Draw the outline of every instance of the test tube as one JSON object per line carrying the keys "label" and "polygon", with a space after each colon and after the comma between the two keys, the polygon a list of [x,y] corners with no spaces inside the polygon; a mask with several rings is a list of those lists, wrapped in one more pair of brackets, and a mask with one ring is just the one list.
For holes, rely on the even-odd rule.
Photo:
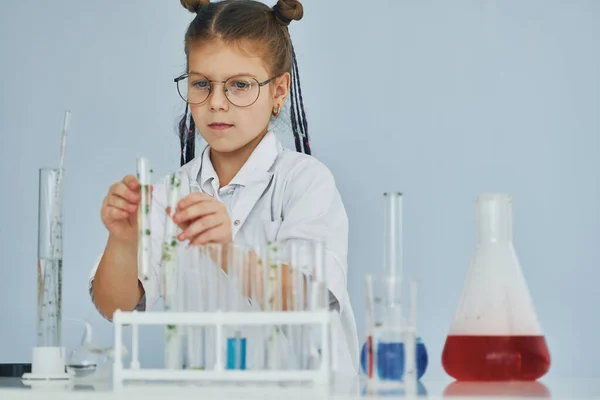
{"label": "test tube", "polygon": [[[260,294],[262,295],[262,309],[265,313],[270,311],[270,287],[271,285],[269,280],[270,264],[270,242],[268,242],[259,247],[260,258],[259,256],[260,278],[260,282],[258,286],[262,290]],[[272,332],[272,327],[265,325],[263,328],[263,334],[266,339],[263,346],[264,354],[263,365],[264,369],[270,369],[270,363],[269,359],[270,353],[270,348]]]}
{"label": "test tube", "polygon": [[[248,254],[245,248],[231,243],[228,247],[228,274],[232,288],[232,292],[229,297],[229,311],[243,311],[247,285],[246,272],[247,258]],[[241,326],[233,326],[233,335],[227,338],[227,369],[246,370],[246,353],[247,337],[242,337]]]}
{"label": "test tube", "polygon": [[151,238],[150,213],[151,209],[150,191],[151,177],[151,171],[148,159],[142,157],[137,159],[137,175],[140,186],[140,201],[138,209],[138,277],[145,281],[149,279],[149,274]]}
{"label": "test tube", "polygon": [[[177,267],[177,253],[176,249],[178,244],[177,235],[178,228],[172,219],[178,202],[181,183],[181,179],[178,172],[171,174],[169,182],[169,195],[168,200],[169,212],[166,217],[165,226],[165,232],[162,245],[162,254],[161,259],[162,265],[163,293],[164,305],[165,311],[182,311],[179,303],[178,298],[182,289],[179,283],[180,274]],[[165,363],[167,369],[180,369],[182,365],[181,354],[181,338],[180,327],[175,325],[170,325],[166,327],[165,337],[166,341],[165,354]]]}
{"label": "test tube", "polygon": [[373,337],[373,330],[375,326],[373,283],[372,275],[368,274],[365,279],[366,287],[366,335],[367,339],[366,344],[366,373],[369,380],[373,380],[374,362]]}
{"label": "test tube", "polygon": [[[301,243],[291,242],[289,246],[289,258],[288,269],[289,273],[288,290],[288,309],[294,312],[300,312],[305,311],[304,300],[304,277],[300,262],[300,253],[302,249]],[[289,326],[290,340],[293,345],[294,356],[295,354],[293,369],[299,369],[301,370],[305,368],[304,355],[304,326]]]}
{"label": "test tube", "polygon": [[[313,258],[317,288],[317,301],[316,310],[321,311],[329,310],[329,294],[327,285],[325,263],[325,243],[319,240],[313,242]],[[320,350],[320,356],[315,357],[313,353],[313,358],[315,363],[320,363],[322,369],[326,368],[330,368],[332,361],[330,352],[326,351],[327,349],[331,349],[331,336],[321,327]]]}
{"label": "test tube", "polygon": [[328,291],[325,270],[325,244],[321,241],[315,241],[313,244],[313,252],[316,283],[317,283],[317,302],[316,309],[321,310],[328,309]]}
{"label": "test tube", "polygon": [[[264,260],[263,247],[257,247],[250,251],[248,262],[248,271],[250,282],[250,293],[249,297],[253,312],[262,312],[265,310],[264,305],[265,293],[264,282],[264,267],[263,269]],[[265,341],[260,339],[265,338],[265,330],[263,326],[254,326],[249,328],[252,333],[252,343],[248,350],[251,361],[249,363],[253,369],[264,369],[266,366],[265,346]],[[261,338],[256,341],[255,338]]]}
{"label": "test tube", "polygon": [[[184,267],[185,308],[186,312],[213,312],[220,311],[221,307],[219,288],[221,287],[219,282],[220,276],[221,245],[217,244],[206,244],[208,245],[184,247],[180,246],[178,262],[179,268]],[[217,352],[222,352],[222,338],[216,336],[216,331],[214,327],[196,326],[187,326],[187,354],[188,368],[201,370],[220,369],[216,361]],[[184,253],[185,257],[180,254]]]}
{"label": "test tube", "polygon": [[[203,311],[218,312],[227,310],[226,300],[228,295],[227,288],[223,281],[224,277],[223,264],[223,245],[218,243],[212,243],[202,246],[204,252],[200,266],[202,269],[204,280],[204,292],[202,296],[203,302]],[[222,342],[223,336],[223,332],[219,333],[215,327],[202,327],[201,331],[203,334],[202,351],[205,356],[206,364],[217,370],[223,370],[222,355],[225,349]],[[215,342],[212,338],[216,338],[216,345],[212,347]],[[209,272],[211,277],[207,279]]]}
{"label": "test tube", "polygon": [[[325,279],[324,256],[325,252],[324,243],[319,241],[310,241],[305,250],[304,258],[308,258],[308,265],[310,273],[309,294],[307,308],[313,312],[322,311],[328,308],[328,294]],[[308,353],[306,361],[306,368],[313,369],[318,367],[320,359],[319,350],[323,345],[319,333],[322,334],[320,326],[312,326],[306,335]]]}
{"label": "test tube", "polygon": [[[277,243],[271,243],[267,244],[266,282],[267,289],[265,293],[267,297],[265,303],[266,303],[265,310],[271,312],[280,311],[281,297],[281,269],[280,258],[278,253],[279,247]],[[267,364],[269,369],[278,369],[278,341],[280,329],[278,325],[274,324],[271,330],[268,341],[267,352],[268,353]]]}
{"label": "test tube", "polygon": [[416,393],[417,387],[417,383],[416,352],[416,292],[417,288],[416,283],[413,279],[410,285],[410,302],[411,314],[410,323],[404,333],[405,364],[404,369],[404,376],[403,378],[407,394],[412,393]]}
{"label": "test tube", "polygon": [[178,226],[175,223],[172,218],[175,213],[180,194],[181,179],[179,173],[172,173],[169,180],[168,211],[165,223],[165,228],[162,246],[162,253],[161,257],[163,278],[163,297],[165,301],[165,309],[168,310],[175,306],[177,289],[176,285],[177,281],[177,253],[176,249],[179,243],[177,239]]}
{"label": "test tube", "polygon": [[[177,258],[178,267],[183,277],[183,307],[186,312],[199,312],[203,311],[203,303],[200,298],[204,292],[204,278],[201,272],[200,265],[201,249],[182,245],[176,247],[178,255]],[[202,348],[202,337],[200,328],[188,325],[186,328],[186,367],[190,369],[206,369],[206,364],[205,355]]]}

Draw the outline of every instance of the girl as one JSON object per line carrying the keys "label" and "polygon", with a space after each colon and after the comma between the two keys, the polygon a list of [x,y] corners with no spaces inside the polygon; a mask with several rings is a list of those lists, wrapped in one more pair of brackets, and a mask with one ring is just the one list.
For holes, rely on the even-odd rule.
{"label": "girl", "polygon": [[[180,124],[182,197],[172,218],[182,231],[178,239],[194,245],[235,242],[254,246],[267,235],[269,240],[281,242],[292,239],[322,239],[326,244],[326,272],[331,308],[337,311],[343,335],[338,341],[338,364],[356,372],[358,368],[358,340],[353,312],[347,293],[347,251],[348,219],[333,177],[328,168],[310,155],[310,147],[295,54],[287,27],[291,21],[302,19],[303,7],[297,0],[281,0],[272,8],[252,0],[228,0],[212,3],[207,0],[181,0],[182,5],[195,15],[184,38],[188,72],[175,79],[180,96],[186,101],[186,113]],[[129,174],[121,181],[111,186],[102,206],[101,218],[110,235],[105,250],[90,279],[90,292],[95,305],[103,316],[110,318],[115,310],[145,310],[153,305],[159,297],[160,255],[167,200],[167,177],[154,186],[151,221],[152,227],[152,262],[149,281],[140,282],[137,273],[137,205],[140,198],[139,182]],[[283,148],[275,133],[269,129],[269,122],[278,116],[289,95],[291,99],[291,120],[296,146],[296,152]],[[197,158],[194,153],[196,129],[208,144]],[[188,111],[191,115],[187,124]]]}

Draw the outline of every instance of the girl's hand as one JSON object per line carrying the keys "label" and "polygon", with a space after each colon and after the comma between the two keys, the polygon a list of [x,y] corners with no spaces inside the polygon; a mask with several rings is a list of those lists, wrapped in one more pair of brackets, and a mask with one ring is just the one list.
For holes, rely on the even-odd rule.
{"label": "girl's hand", "polygon": [[177,208],[173,216],[173,220],[183,231],[178,237],[179,240],[189,240],[191,245],[201,245],[209,243],[228,243],[232,242],[231,220],[225,205],[217,200],[203,193],[192,193],[179,201]]}
{"label": "girl's hand", "polygon": [[[139,181],[133,175],[126,175],[123,180],[112,185],[104,199],[101,210],[101,218],[103,223],[112,237],[122,242],[132,243],[137,241],[137,215],[138,205],[141,197]],[[152,187],[150,187],[150,194],[152,191]]]}

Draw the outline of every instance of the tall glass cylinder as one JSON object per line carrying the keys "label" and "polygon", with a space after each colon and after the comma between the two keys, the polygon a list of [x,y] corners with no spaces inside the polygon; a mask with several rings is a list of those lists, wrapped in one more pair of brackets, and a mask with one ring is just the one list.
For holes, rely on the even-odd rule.
{"label": "tall glass cylinder", "polygon": [[402,193],[391,192],[389,193],[384,193],[385,203],[385,218],[384,222],[385,230],[385,274],[387,278],[401,280],[403,272],[402,269],[402,215]]}
{"label": "tall glass cylinder", "polygon": [[62,220],[63,216],[62,195],[60,188],[60,180],[62,176],[62,169],[42,168],[39,172],[38,237],[38,263],[37,278],[38,284],[37,301],[37,347],[61,347],[61,318],[62,282]]}

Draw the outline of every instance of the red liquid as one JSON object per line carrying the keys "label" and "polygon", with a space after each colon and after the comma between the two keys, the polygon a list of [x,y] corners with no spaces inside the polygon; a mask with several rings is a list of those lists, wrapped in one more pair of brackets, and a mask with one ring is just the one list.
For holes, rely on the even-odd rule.
{"label": "red liquid", "polygon": [[459,381],[530,381],[537,380],[548,372],[550,365],[550,357],[544,336],[460,336],[448,335],[442,355],[442,363],[445,370],[449,375]]}
{"label": "red liquid", "polygon": [[373,376],[373,338],[372,336],[368,336],[367,345],[367,374],[368,378],[372,378]]}

